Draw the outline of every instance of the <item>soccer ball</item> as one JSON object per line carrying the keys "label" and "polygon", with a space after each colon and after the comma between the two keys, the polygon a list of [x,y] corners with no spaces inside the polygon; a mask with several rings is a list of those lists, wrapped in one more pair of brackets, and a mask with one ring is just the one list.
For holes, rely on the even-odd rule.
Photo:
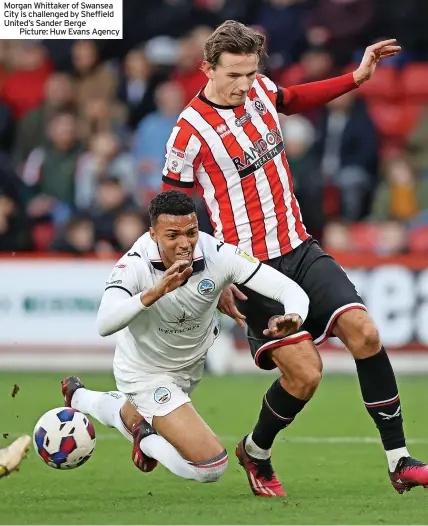
{"label": "soccer ball", "polygon": [[33,441],[34,447],[39,456],[48,466],[58,469],[73,469],[78,467],[85,463],[92,455],[95,448],[96,440],[94,427],[90,420],[82,413],[74,409],[65,407],[59,407],[51,410],[47,412],[40,418],[35,427],[33,435]]}

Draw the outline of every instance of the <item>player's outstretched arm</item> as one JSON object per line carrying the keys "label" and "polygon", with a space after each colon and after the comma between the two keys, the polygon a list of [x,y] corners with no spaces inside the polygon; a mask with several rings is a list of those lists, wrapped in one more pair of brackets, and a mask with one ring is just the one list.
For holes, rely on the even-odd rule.
{"label": "player's outstretched arm", "polygon": [[281,338],[297,332],[300,328],[307,316],[309,308],[309,298],[302,288],[294,281],[269,266],[262,264],[259,269],[254,275],[246,284],[247,287],[263,295],[284,304],[284,315],[279,315],[272,318],[269,323],[269,327],[264,330],[264,334],[272,338]]}
{"label": "player's outstretched arm", "polygon": [[285,314],[275,318],[266,330],[265,335],[275,338],[285,337],[298,331],[307,316],[309,308],[309,298],[302,288],[294,281],[267,265],[263,264],[258,260],[239,249],[228,244],[224,244],[223,264],[230,268],[229,278],[235,283],[242,285],[260,294],[275,300],[283,304]]}
{"label": "player's outstretched arm", "polygon": [[290,115],[323,105],[340,96],[354,89],[372,77],[379,61],[396,55],[402,49],[396,45],[396,39],[392,39],[376,43],[367,48],[360,65],[354,72],[327,80],[321,81],[283,88],[278,87],[277,104],[277,110],[282,113]]}
{"label": "player's outstretched arm", "polygon": [[[121,287],[108,287],[105,291],[99,309],[97,317],[97,327],[98,331],[101,336],[109,336],[128,326],[142,311],[146,310],[163,296],[179,287],[183,283],[189,278],[192,272],[192,267],[183,268],[188,262],[175,262],[163,275],[156,285],[149,290],[132,295],[127,288]],[[134,287],[128,287],[132,290]]]}

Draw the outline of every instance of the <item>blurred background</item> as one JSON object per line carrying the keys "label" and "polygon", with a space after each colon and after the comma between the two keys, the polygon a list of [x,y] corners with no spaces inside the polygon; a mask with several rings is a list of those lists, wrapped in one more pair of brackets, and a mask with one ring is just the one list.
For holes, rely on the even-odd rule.
{"label": "blurred background", "polygon": [[[59,368],[110,369],[114,341],[97,337],[94,321],[106,278],[117,255],[123,253],[148,229],[147,204],[160,189],[166,142],[181,110],[206,82],[200,68],[203,43],[217,25],[230,17],[251,25],[266,33],[269,57],[261,70],[282,86],[316,81],[351,71],[358,66],[366,45],[385,38],[396,38],[404,50],[399,56],[382,63],[371,82],[317,110],[282,119],[285,146],[303,216],[309,232],[344,266],[363,296],[399,369],[414,372],[428,370],[428,36],[428,6],[426,0],[195,0],[124,0],[124,39],[120,41],[0,41],[0,368]],[[209,368],[215,373],[255,370],[248,353],[244,332],[225,319],[224,330],[210,354]],[[353,363],[335,340],[324,343],[323,350],[327,370],[353,371]],[[199,202],[200,229],[210,232],[209,219]]]}

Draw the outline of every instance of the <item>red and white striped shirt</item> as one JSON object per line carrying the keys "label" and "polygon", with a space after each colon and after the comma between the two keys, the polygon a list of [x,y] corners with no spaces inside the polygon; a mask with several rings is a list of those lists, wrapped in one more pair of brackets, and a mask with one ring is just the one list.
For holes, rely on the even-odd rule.
{"label": "red and white striped shirt", "polygon": [[166,163],[163,173],[163,190],[177,187],[189,192],[194,185],[205,201],[214,229],[216,238],[235,245],[261,260],[273,259],[294,249],[309,237],[303,224],[298,203],[294,194],[291,176],[285,152],[278,111],[290,114],[324,103],[356,87],[351,73],[335,79],[285,89],[278,88],[269,78],[258,74],[243,106],[235,107],[221,106],[208,101],[201,92],[190,103],[181,114],[167,144]]}

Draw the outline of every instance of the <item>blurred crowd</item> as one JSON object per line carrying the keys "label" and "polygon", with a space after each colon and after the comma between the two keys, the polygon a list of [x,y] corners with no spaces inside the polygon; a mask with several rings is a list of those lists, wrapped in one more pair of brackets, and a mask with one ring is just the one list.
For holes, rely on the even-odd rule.
{"label": "blurred crowd", "polygon": [[[120,41],[0,41],[0,252],[53,251],[78,255],[95,254],[100,257],[127,250],[147,228],[147,203],[160,189],[166,142],[181,110],[206,82],[200,68],[203,43],[217,25],[230,17],[252,25],[266,34],[269,58],[261,69],[282,86],[320,80],[352,70],[359,62],[366,46],[381,38],[397,38],[404,52],[381,65],[371,82],[315,111],[282,119],[286,150],[307,229],[329,250],[368,251],[380,254],[395,254],[413,251],[428,253],[428,5],[426,0],[205,0],[124,0],[124,39]],[[202,204],[198,205],[203,230],[211,230]]]}

